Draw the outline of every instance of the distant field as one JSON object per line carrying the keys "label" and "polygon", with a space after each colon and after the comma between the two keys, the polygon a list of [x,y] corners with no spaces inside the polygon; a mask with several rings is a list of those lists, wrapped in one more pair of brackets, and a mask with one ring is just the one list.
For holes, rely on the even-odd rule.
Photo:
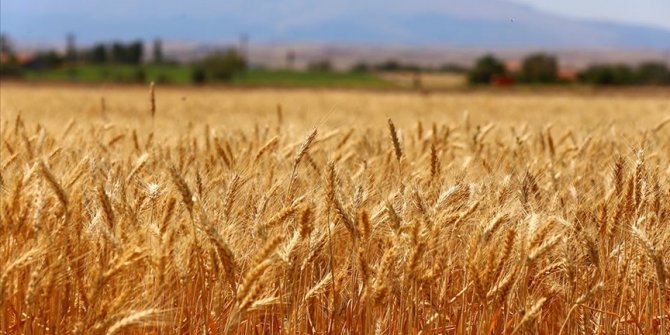
{"label": "distant field", "polygon": [[[173,121],[230,125],[233,120],[236,126],[251,126],[255,123],[270,123],[275,120],[277,106],[281,104],[283,114],[291,118],[293,127],[307,128],[321,124],[331,127],[347,125],[352,122],[367,126],[373,120],[384,120],[385,116],[392,116],[398,123],[415,125],[420,120],[427,126],[433,122],[460,122],[467,111],[472,122],[483,123],[490,121],[506,124],[552,125],[563,127],[575,126],[592,127],[604,127],[610,124],[620,127],[642,126],[663,119],[670,109],[670,101],[666,98],[670,89],[597,90],[593,91],[584,89],[532,90],[528,88],[457,91],[451,93],[419,94],[408,91],[368,91],[296,88],[288,89],[259,88],[255,89],[236,89],[220,87],[176,87],[158,84],[156,96],[159,113],[156,123],[167,122],[166,126],[174,127]],[[105,100],[107,119],[137,126],[147,121],[144,117],[148,107],[147,96],[148,85],[111,85],[25,84],[1,83],[2,91],[0,98],[3,116],[20,110],[27,117],[41,121],[52,120],[62,122],[64,118],[79,117],[90,123],[102,115],[101,100]]]}
{"label": "distant field", "polygon": [[423,73],[417,74],[409,72],[398,72],[396,73],[390,72],[388,73],[380,73],[379,76],[384,79],[393,83],[399,87],[410,88],[417,88],[433,90],[457,89],[467,86],[467,78],[465,74],[447,73]]}
{"label": "distant field", "polygon": [[152,96],[147,86],[17,84],[0,84],[0,328],[5,334],[647,334],[670,333],[670,102],[667,91],[464,91],[436,94],[405,91],[157,86]]}
{"label": "distant field", "polygon": [[25,75],[25,79],[35,81],[41,80],[62,81],[99,82],[134,82],[140,80],[140,76],[144,76],[144,81],[167,81],[173,83],[189,83],[191,80],[191,70],[187,67],[167,65],[149,65],[140,67],[132,65],[83,65],[75,67],[67,67],[49,70],[29,70]]}
{"label": "distant field", "polygon": [[[144,66],[122,65],[85,65],[69,68],[63,68],[39,71],[35,70],[28,71],[25,75],[25,79],[32,81],[37,81],[110,82],[128,83],[137,82],[155,82],[169,84],[192,84],[192,72],[188,66],[160,65],[153,64]],[[387,88],[395,86],[393,82],[384,79],[374,74],[366,73],[278,70],[252,69],[235,76],[229,84],[245,86],[309,87],[375,88]]]}

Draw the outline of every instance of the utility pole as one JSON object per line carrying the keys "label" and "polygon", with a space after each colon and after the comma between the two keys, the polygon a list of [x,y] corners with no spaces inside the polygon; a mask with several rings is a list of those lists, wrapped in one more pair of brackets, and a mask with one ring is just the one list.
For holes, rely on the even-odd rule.
{"label": "utility pole", "polygon": [[291,70],[293,69],[296,58],[296,53],[291,49],[287,51],[286,56],[286,68]]}
{"label": "utility pole", "polygon": [[163,62],[164,58],[162,46],[162,42],[160,38],[156,38],[154,41],[153,46],[153,62],[159,64]]}
{"label": "utility pole", "polygon": [[76,38],[74,34],[72,33],[68,33],[66,37],[66,60],[69,62],[75,62],[77,58],[76,43]]}
{"label": "utility pole", "polygon": [[240,35],[239,40],[238,52],[239,52],[241,57],[248,63],[249,61],[248,57],[249,55],[248,45],[249,43],[249,38],[247,34],[244,33]]}

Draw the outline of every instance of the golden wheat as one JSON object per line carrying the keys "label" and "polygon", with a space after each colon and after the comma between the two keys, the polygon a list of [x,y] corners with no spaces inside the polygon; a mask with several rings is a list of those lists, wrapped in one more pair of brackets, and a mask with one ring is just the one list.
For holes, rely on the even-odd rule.
{"label": "golden wheat", "polygon": [[0,143],[0,329],[2,334],[168,334],[172,333],[395,334],[625,333],[670,334],[670,167],[670,127],[666,127],[670,101],[652,95],[588,96],[582,94],[472,93],[429,95],[342,91],[260,90],[221,93],[210,89],[162,88],[159,101],[150,87],[148,113],[145,88],[36,87],[2,84]]}

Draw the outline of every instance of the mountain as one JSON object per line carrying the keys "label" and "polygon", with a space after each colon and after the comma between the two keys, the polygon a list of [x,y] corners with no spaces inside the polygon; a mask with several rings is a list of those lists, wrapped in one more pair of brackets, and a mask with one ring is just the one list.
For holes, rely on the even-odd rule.
{"label": "mountain", "polygon": [[163,0],[158,6],[155,1],[123,0],[103,3],[86,0],[69,0],[66,6],[50,0],[33,0],[29,8],[23,8],[20,2],[3,2],[2,30],[18,39],[59,41],[69,32],[74,32],[83,43],[99,40],[161,37],[167,40],[207,42],[235,41],[241,33],[248,34],[253,42],[265,43],[308,42],[421,45],[452,45],[470,47],[597,47],[670,49],[670,29],[579,20],[566,18],[506,0],[325,0],[317,2],[306,0],[232,0],[224,1],[202,0]]}
{"label": "mountain", "polygon": [[[593,22],[570,19],[539,11],[529,6],[501,0],[417,0],[410,6],[394,6],[394,2],[368,1],[352,6],[357,9],[336,12],[319,20],[302,20],[296,15],[288,17],[277,16],[274,21],[275,29],[266,30],[261,27],[250,27],[252,36],[257,35],[261,39],[291,41],[317,41],[400,44],[443,44],[467,46],[520,47],[622,47],[666,49],[670,48],[670,30],[605,22]],[[303,9],[298,6],[299,1],[294,1],[295,9],[286,12],[300,13]]]}

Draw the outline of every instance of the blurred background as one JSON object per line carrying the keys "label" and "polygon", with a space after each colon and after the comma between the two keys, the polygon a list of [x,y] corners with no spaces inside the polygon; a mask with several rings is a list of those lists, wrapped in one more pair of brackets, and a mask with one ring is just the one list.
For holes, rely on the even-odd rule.
{"label": "blurred background", "polygon": [[474,86],[572,85],[649,86],[670,85],[670,0],[640,0],[633,2],[621,0],[563,1],[533,0],[367,0],[363,1],[341,0],[230,1],[196,0],[187,2],[175,0],[156,1],[140,0],[96,1],[2,0],[0,13],[1,51],[0,56],[2,80],[31,81],[139,83],[153,81],[165,84],[210,84],[246,86],[309,86],[447,90]]}

